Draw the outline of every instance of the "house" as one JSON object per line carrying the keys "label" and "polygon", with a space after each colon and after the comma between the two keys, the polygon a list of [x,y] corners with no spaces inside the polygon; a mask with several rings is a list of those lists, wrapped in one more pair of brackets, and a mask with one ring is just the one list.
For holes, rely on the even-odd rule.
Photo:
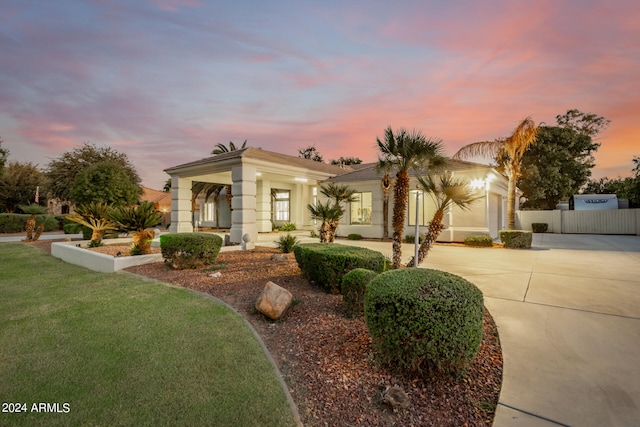
{"label": "house", "polygon": [[168,224],[170,220],[171,204],[171,194],[167,192],[157,190],[142,186],[142,193],[140,197],[140,201],[149,201],[154,203],[155,208],[163,214],[162,225]]}
{"label": "house", "polygon": [[[273,227],[286,223],[294,223],[298,229],[317,229],[318,225],[311,218],[307,206],[322,198],[318,188],[324,183],[331,182],[348,185],[358,191],[356,201],[345,206],[345,214],[338,229],[339,236],[357,233],[364,237],[383,238],[383,190],[381,185],[382,173],[377,171],[374,164],[343,166],[331,165],[252,147],[248,147],[165,169],[171,177],[172,196],[170,232],[192,232],[191,189],[193,182],[207,182],[227,185],[231,190],[231,206],[227,205],[226,197],[220,197],[217,202],[200,200],[199,225],[229,227],[231,242],[241,243],[245,235],[252,241],[256,241],[258,233],[270,232]],[[460,241],[470,234],[488,234],[495,238],[506,223],[507,179],[489,166],[460,161],[452,161],[447,173],[468,178],[470,184],[477,190],[479,198],[467,212],[455,207],[446,213],[444,221],[446,228],[440,236],[440,241]],[[419,227],[426,227],[434,211],[430,198],[418,195]],[[409,203],[405,234],[414,234],[416,201],[412,196]],[[389,223],[391,223],[393,196],[390,190],[389,199]],[[416,189],[415,175],[411,177],[411,188]]]}

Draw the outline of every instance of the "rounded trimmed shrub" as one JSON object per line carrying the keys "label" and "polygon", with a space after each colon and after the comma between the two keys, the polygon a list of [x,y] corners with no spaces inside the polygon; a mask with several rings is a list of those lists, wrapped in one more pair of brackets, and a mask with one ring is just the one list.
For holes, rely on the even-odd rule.
{"label": "rounded trimmed shrub", "polygon": [[532,231],[535,233],[543,233],[547,232],[548,228],[548,224],[546,223],[533,223],[531,224],[532,228]]}
{"label": "rounded trimmed shrub", "polygon": [[527,230],[499,230],[499,236],[505,248],[519,248],[530,249],[532,245],[532,232]]}
{"label": "rounded trimmed shrub", "polygon": [[294,246],[294,253],[298,265],[308,279],[315,282],[329,292],[339,294],[343,276],[350,271],[356,268],[364,268],[382,273],[385,267],[385,256],[379,252],[370,249],[332,243],[307,243]]}
{"label": "rounded trimmed shrub", "polygon": [[344,311],[346,317],[361,317],[364,313],[364,296],[366,287],[372,279],[376,277],[379,273],[363,268],[356,268],[343,276],[342,280],[341,291],[345,308]]}
{"label": "rounded trimmed shrub", "polygon": [[176,233],[172,234],[165,234],[160,236],[160,245],[163,258],[166,265],[173,269],[189,269],[205,267],[214,264],[222,246],[223,240],[219,235],[204,233]]}
{"label": "rounded trimmed shrub", "polygon": [[471,235],[464,239],[464,245],[483,247],[493,247],[493,240],[491,236],[485,235]]}
{"label": "rounded trimmed shrub", "polygon": [[476,286],[459,276],[436,270],[411,268],[388,271],[375,277],[366,288],[364,305],[366,322],[376,354],[384,364],[397,365],[402,369],[414,373],[433,370],[454,373],[461,371],[475,358],[482,341],[484,306],[482,293]]}
{"label": "rounded trimmed shrub", "polygon": [[352,233],[347,236],[348,241],[349,240],[361,240],[363,236],[357,233]]}

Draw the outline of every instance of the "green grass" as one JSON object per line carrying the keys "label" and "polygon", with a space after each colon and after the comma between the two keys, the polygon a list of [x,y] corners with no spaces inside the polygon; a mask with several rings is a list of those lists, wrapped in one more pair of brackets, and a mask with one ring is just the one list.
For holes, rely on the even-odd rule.
{"label": "green grass", "polygon": [[67,403],[70,410],[66,413],[0,413],[0,425],[48,426],[63,425],[107,425],[111,426],[150,425],[280,426],[295,425],[286,397],[270,363],[250,330],[240,317],[221,304],[186,290],[124,273],[102,274],[67,264],[27,245],[4,243],[0,245],[0,401],[26,403],[29,410],[33,403]]}

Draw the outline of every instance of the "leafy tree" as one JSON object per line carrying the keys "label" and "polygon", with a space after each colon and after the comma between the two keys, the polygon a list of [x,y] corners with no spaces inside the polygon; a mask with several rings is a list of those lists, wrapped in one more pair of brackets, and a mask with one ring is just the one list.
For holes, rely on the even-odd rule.
{"label": "leafy tree", "polygon": [[[46,195],[47,181],[45,174],[35,165],[31,163],[9,162],[4,171],[0,185],[0,208],[8,212],[14,212],[19,205],[27,205],[34,200],[37,188],[40,187],[39,194]],[[40,197],[40,202],[43,202],[44,197]]]}
{"label": "leafy tree", "polygon": [[335,165],[347,165],[358,164],[362,164],[362,160],[360,158],[356,157],[340,157],[338,160],[334,159],[330,161],[330,164]]}
{"label": "leafy tree", "polygon": [[419,185],[418,186],[425,194],[430,196],[435,204],[436,210],[430,223],[424,239],[419,248],[417,264],[414,256],[408,263],[406,267],[416,267],[422,263],[431,248],[444,228],[443,221],[445,211],[451,207],[456,206],[462,209],[469,209],[471,204],[479,198],[471,188],[467,179],[461,179],[455,178],[447,174],[441,174],[437,180],[431,175],[418,178]]}
{"label": "leafy tree", "polygon": [[3,142],[1,138],[0,139],[0,177],[2,177],[5,166],[8,159],[9,154],[9,150],[5,148],[2,148],[2,144]]}
{"label": "leafy tree", "polygon": [[571,127],[558,127],[542,126],[538,128],[537,141],[523,154],[521,175],[516,184],[527,200],[523,203],[522,207],[541,209],[554,209],[559,201],[577,193],[585,185],[591,174],[591,170],[595,165],[592,153],[596,151],[599,145],[593,142],[592,137],[584,133],[580,133]]}
{"label": "leafy tree", "polygon": [[298,157],[311,160],[318,162],[323,162],[323,158],[315,146],[316,145],[311,145],[304,149],[298,149],[299,156]]}
{"label": "leafy tree", "polygon": [[138,195],[141,195],[141,179],[133,166],[129,161],[126,154],[120,153],[109,147],[97,147],[92,144],[85,143],[85,144],[70,151],[64,153],[59,157],[51,161],[48,165],[46,174],[51,183],[50,191],[52,197],[60,199],[62,201],[68,201],[72,200],[71,193],[76,177],[88,167],[101,162],[109,162],[117,164],[122,167],[132,184],[138,187]]}
{"label": "leafy tree", "polygon": [[443,153],[442,140],[431,140],[423,136],[421,132],[415,130],[410,132],[402,128],[394,134],[392,128],[388,127],[385,131],[384,142],[377,138],[378,147],[381,155],[378,162],[378,169],[386,172],[395,171],[393,218],[392,224],[393,230],[393,268],[399,268],[401,259],[402,241],[404,230],[409,190],[409,171],[413,170],[423,174],[426,168],[442,166],[446,163]]}
{"label": "leafy tree", "polygon": [[558,126],[565,128],[569,128],[580,134],[594,137],[603,131],[608,127],[610,120],[592,113],[584,113],[577,109],[572,109],[567,111],[564,115],[557,115],[556,119]]}
{"label": "leafy tree", "polygon": [[508,229],[512,231],[515,227],[515,218],[516,184],[521,172],[522,158],[530,146],[534,144],[536,140],[537,128],[531,118],[527,117],[520,123],[509,137],[498,139],[494,141],[476,142],[463,147],[452,157],[459,159],[463,158],[481,156],[494,158],[499,165],[501,165],[508,178],[508,188],[507,207]]}
{"label": "leafy tree", "polygon": [[140,187],[132,182],[125,168],[117,163],[106,161],[102,161],[89,166],[76,176],[71,191],[71,197],[74,202],[80,204],[86,204],[94,202],[100,202],[116,206],[130,205],[137,203],[140,193]]}
{"label": "leafy tree", "polygon": [[171,190],[171,178],[170,178],[168,179],[167,179],[163,187],[163,192],[170,192]]}
{"label": "leafy tree", "polygon": [[234,151],[239,150],[246,148],[247,140],[245,140],[242,145],[243,146],[237,147],[233,141],[230,141],[228,147],[223,144],[220,143],[215,146],[214,150],[212,150],[211,154],[216,155],[220,154]]}

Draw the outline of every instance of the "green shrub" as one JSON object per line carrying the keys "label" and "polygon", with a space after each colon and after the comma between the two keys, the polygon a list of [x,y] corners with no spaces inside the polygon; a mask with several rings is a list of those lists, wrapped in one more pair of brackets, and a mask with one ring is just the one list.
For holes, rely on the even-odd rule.
{"label": "green shrub", "polygon": [[346,317],[361,317],[364,313],[364,300],[365,290],[370,281],[378,275],[376,272],[362,268],[357,268],[350,271],[343,276],[341,288],[342,295],[345,308],[344,312]]}
{"label": "green shrub", "polygon": [[279,230],[282,231],[292,231],[296,230],[296,225],[293,223],[287,223],[279,227]]}
{"label": "green shrub", "polygon": [[173,269],[183,269],[200,268],[214,264],[218,255],[223,242],[221,237],[213,234],[199,233],[176,233],[174,234],[165,234],[160,236],[160,245],[163,258],[166,265]]}
{"label": "green shrub", "polygon": [[492,247],[493,243],[491,236],[485,235],[471,235],[464,239],[464,245],[483,247]]}
{"label": "green shrub", "polygon": [[53,215],[35,215],[36,219],[36,227],[37,227],[44,222],[44,232],[56,231],[59,230],[59,224],[57,218]]}
{"label": "green shrub", "polygon": [[[413,235],[406,235],[405,238],[405,243],[415,243],[415,236]],[[420,234],[419,238],[419,242],[423,240],[424,240],[424,236]]]}
{"label": "green shrub", "polygon": [[349,240],[361,240],[363,236],[357,233],[352,233],[347,236],[348,241]]}
{"label": "green shrub", "polygon": [[92,235],[93,231],[92,229],[88,227],[83,225],[82,228],[83,240],[91,240]]}
{"label": "green shrub", "polygon": [[296,261],[307,278],[321,286],[328,292],[339,293],[343,275],[356,268],[364,268],[381,273],[385,266],[385,258],[381,253],[369,249],[330,243],[310,243],[297,245],[294,249]]}
{"label": "green shrub", "polygon": [[532,232],[525,230],[499,230],[499,236],[505,248],[531,248],[532,242]]}
{"label": "green shrub", "polygon": [[292,252],[294,248],[299,242],[296,236],[288,235],[280,236],[279,240],[275,241],[276,247],[284,253],[288,253]]}
{"label": "green shrub", "polygon": [[548,224],[546,223],[533,223],[531,224],[532,228],[532,231],[535,233],[545,233],[548,229]]}
{"label": "green shrub", "polygon": [[364,302],[366,323],[371,336],[375,352],[381,362],[391,365],[398,365],[401,369],[413,373],[433,370],[452,373],[459,373],[474,359],[481,345],[484,309],[482,292],[475,286],[459,276],[436,270],[413,268],[393,270],[380,274],[370,282],[366,289]]}
{"label": "green shrub", "polygon": [[69,223],[71,224],[66,224],[63,226],[63,230],[65,234],[77,234],[82,232],[82,225],[77,223]]}
{"label": "green shrub", "polygon": [[27,220],[30,215],[20,214],[15,214],[11,213],[9,214],[5,213],[0,215],[0,233],[18,233],[24,231],[25,226]]}

